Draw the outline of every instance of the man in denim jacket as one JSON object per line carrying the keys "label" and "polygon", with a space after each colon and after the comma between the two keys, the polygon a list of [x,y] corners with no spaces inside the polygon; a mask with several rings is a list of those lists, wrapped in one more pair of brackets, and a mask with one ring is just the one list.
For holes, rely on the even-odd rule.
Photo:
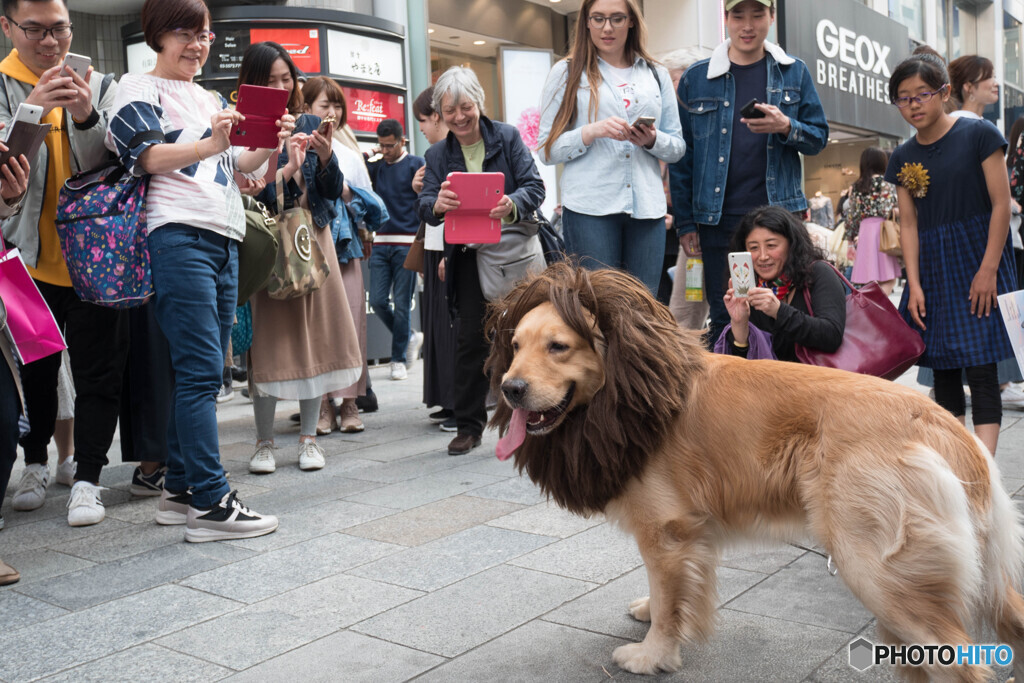
{"label": "man in denim jacket", "polygon": [[[726,290],[728,246],[740,219],[748,210],[771,203],[795,212],[806,209],[799,154],[817,155],[828,141],[828,124],[809,72],[804,63],[765,39],[775,19],[775,0],[725,0],[725,23],[730,39],[716,48],[710,58],[696,63],[685,72],[678,86],[681,125],[688,153],[671,167],[670,186],[680,243],[688,256],[702,256],[711,317],[708,344],[712,346],[730,318],[722,300]],[[745,104],[756,98],[760,118],[745,118],[739,113]]]}

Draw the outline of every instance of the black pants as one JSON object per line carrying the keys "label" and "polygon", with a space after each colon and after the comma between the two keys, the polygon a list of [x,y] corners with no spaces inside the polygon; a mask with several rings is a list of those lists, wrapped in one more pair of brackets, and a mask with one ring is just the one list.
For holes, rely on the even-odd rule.
{"label": "black pants", "polygon": [[741,215],[723,215],[716,226],[698,225],[698,232],[702,254],[706,297],[710,311],[710,322],[708,335],[705,339],[708,349],[712,349],[724,329],[731,321],[723,300],[728,284],[728,255],[731,241],[742,219]]}
{"label": "black pants", "polygon": [[167,433],[174,393],[174,376],[168,342],[157,322],[155,311],[155,302],[151,302],[127,311],[130,346],[124,375],[120,409],[120,427],[121,457],[123,462],[143,461],[164,463],[167,458]]}
{"label": "black pants", "polygon": [[[984,424],[1001,424],[1002,407],[996,363],[970,367],[964,369],[971,390],[972,404],[972,418],[975,425]],[[934,370],[935,401],[958,417],[966,414],[965,398],[960,368],[945,370]]]}
{"label": "black pants", "polygon": [[5,359],[0,355],[0,507],[2,505],[16,457],[19,432],[18,422],[21,411],[19,396],[15,380]]}
{"label": "black pants", "polygon": [[[98,483],[100,471],[108,462],[107,456],[117,424],[123,374],[128,348],[126,317],[121,311],[83,302],[70,287],[62,287],[36,281],[37,286],[64,332],[71,361],[71,369],[76,391],[74,437],[77,468],[75,479]],[[47,448],[54,431],[57,412],[57,376],[61,360],[61,354],[54,354],[23,366],[22,375],[30,432],[21,441],[27,464],[46,464]]]}
{"label": "black pants", "polygon": [[454,413],[459,434],[470,434],[481,437],[487,420],[486,405],[489,383],[483,369],[489,352],[489,344],[485,337],[483,328],[487,302],[482,293],[477,270],[475,250],[458,247],[454,253],[451,262],[457,295],[458,325],[455,362]]}

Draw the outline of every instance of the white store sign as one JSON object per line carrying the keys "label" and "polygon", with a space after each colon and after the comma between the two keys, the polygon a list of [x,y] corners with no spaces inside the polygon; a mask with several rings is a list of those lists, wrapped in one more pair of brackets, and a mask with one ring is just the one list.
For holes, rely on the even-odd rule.
{"label": "white store sign", "polygon": [[328,29],[329,70],[332,74],[346,78],[400,86],[405,85],[403,52],[401,43],[369,37],[363,35]]}

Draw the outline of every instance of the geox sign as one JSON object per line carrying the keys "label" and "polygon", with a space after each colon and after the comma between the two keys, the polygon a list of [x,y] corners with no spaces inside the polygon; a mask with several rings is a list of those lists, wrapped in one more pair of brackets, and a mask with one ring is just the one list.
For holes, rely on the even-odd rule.
{"label": "geox sign", "polygon": [[831,0],[826,3],[815,0],[781,0],[779,11],[780,42],[788,53],[803,60],[807,65],[830,122],[840,123],[901,137],[905,136],[909,130],[896,109],[888,101],[888,80],[895,65],[910,53],[907,28],[853,0]]}

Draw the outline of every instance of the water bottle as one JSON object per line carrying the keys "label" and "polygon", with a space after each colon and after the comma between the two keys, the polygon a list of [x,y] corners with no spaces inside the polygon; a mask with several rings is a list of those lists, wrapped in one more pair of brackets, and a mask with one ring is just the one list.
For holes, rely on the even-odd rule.
{"label": "water bottle", "polygon": [[703,301],[703,260],[699,257],[691,257],[686,259],[685,301]]}

